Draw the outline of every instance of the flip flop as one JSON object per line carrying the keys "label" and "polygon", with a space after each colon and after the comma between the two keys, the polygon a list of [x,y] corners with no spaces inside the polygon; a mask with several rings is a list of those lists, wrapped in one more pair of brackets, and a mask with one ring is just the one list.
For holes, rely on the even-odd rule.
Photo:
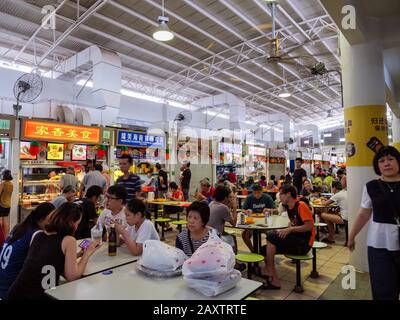
{"label": "flip flop", "polygon": [[281,288],[281,287],[276,286],[272,284],[268,279],[265,285],[264,283],[264,285],[260,288],[263,290],[280,290]]}

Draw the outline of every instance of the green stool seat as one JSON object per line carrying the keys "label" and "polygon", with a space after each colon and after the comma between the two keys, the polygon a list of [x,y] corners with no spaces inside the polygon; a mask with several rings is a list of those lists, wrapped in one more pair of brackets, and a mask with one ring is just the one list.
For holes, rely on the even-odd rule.
{"label": "green stool seat", "polygon": [[264,258],[262,255],[254,253],[238,253],[240,254],[236,254],[236,259],[242,262],[251,263],[256,263],[260,262],[264,260]]}
{"label": "green stool seat", "polygon": [[312,247],[314,249],[322,249],[327,247],[327,244],[323,242],[315,241],[314,242],[314,243]]}
{"label": "green stool seat", "polygon": [[304,290],[302,286],[301,279],[301,261],[309,260],[313,259],[313,255],[310,253],[305,254],[307,255],[297,255],[285,254],[285,257],[294,260],[296,263],[296,284],[294,288],[294,292],[298,293],[302,293]]}
{"label": "green stool seat", "polygon": [[317,249],[323,249],[327,247],[327,244],[323,242],[315,241],[312,247],[313,261],[313,268],[310,274],[310,277],[313,278],[318,278],[319,276],[319,274],[317,270]]}
{"label": "green stool seat", "polygon": [[240,254],[236,254],[236,260],[247,263],[248,267],[248,279],[251,279],[252,275],[252,267],[254,263],[254,266],[265,259],[264,258],[262,255],[253,253],[238,253]]}
{"label": "green stool seat", "polygon": [[164,230],[165,232],[164,228],[166,223],[171,221],[171,219],[167,218],[158,218],[153,221],[157,224],[158,223],[162,224],[161,225],[161,232],[162,232],[160,240],[163,241],[165,241]]}
{"label": "green stool seat", "polygon": [[181,232],[182,232],[182,225],[186,225],[187,223],[187,221],[185,220],[175,220],[177,221],[173,221],[171,224],[178,226],[178,231]]}
{"label": "green stool seat", "polygon": [[328,224],[321,222],[317,222],[319,223],[314,223],[314,227],[326,227],[327,225]]}
{"label": "green stool seat", "polygon": [[154,220],[155,222],[162,223],[170,222],[172,220],[169,218],[158,218]]}

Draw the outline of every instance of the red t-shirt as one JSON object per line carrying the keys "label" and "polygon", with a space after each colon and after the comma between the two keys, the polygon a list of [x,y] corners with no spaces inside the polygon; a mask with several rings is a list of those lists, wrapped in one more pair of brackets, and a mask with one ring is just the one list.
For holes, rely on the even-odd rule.
{"label": "red t-shirt", "polygon": [[184,198],[183,193],[181,190],[179,190],[172,192],[172,195],[171,195],[174,200],[182,200]]}
{"label": "red t-shirt", "polygon": [[228,176],[228,181],[234,184],[237,183],[237,177],[235,173],[231,172],[229,174],[228,172],[227,178]]}
{"label": "red t-shirt", "polygon": [[201,193],[204,197],[209,198],[213,198],[215,193],[215,188],[213,187],[211,187],[208,192],[206,192],[202,191]]}

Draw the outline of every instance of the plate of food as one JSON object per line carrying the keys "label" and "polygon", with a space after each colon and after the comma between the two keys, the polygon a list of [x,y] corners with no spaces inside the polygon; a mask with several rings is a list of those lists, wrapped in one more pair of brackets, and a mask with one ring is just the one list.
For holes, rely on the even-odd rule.
{"label": "plate of food", "polygon": [[177,269],[173,271],[162,271],[149,268],[142,265],[139,260],[139,262],[136,264],[137,269],[143,273],[149,276],[156,277],[161,277],[159,278],[168,277],[176,277],[181,275],[182,273],[182,266],[181,266]]}

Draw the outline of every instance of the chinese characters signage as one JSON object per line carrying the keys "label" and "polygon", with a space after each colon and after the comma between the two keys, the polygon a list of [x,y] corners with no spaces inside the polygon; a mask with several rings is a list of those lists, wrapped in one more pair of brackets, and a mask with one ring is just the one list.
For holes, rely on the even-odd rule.
{"label": "chinese characters signage", "polygon": [[101,129],[97,127],[76,126],[76,125],[63,124],[48,122],[30,120],[26,120],[23,124],[23,138],[33,140],[60,141],[67,141],[84,143],[89,144],[97,144],[100,142],[101,134]]}
{"label": "chinese characters signage", "polygon": [[242,145],[240,144],[221,143],[220,143],[219,148],[219,152],[227,153],[240,154],[241,156],[242,152]]}
{"label": "chinese characters signage", "polygon": [[165,138],[162,136],[147,135],[147,134],[129,131],[118,130],[117,145],[133,146],[138,147],[147,147],[164,148],[165,144]]}
{"label": "chinese characters signage", "polygon": [[15,133],[15,118],[11,116],[3,115],[1,115],[0,120],[0,137],[6,137],[13,138]]}

